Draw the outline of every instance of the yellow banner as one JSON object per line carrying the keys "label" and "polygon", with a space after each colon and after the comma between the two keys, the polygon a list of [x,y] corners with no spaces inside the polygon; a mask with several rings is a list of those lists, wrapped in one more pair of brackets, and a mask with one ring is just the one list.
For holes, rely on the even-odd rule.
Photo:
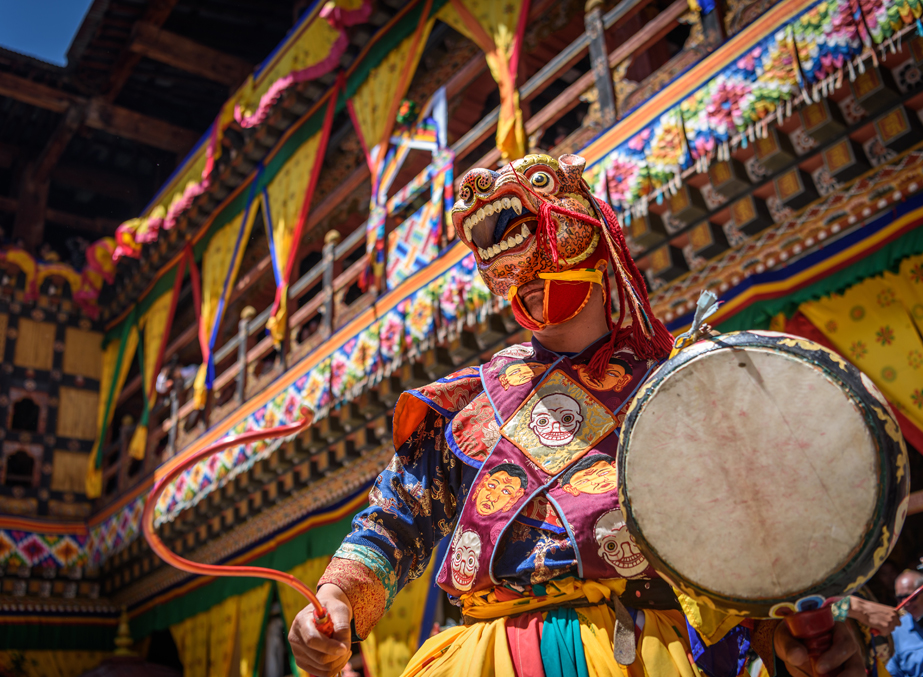
{"label": "yellow banner", "polygon": [[[103,352],[100,385],[101,390],[98,401],[97,424],[97,439],[88,460],[86,486],[87,498],[98,498],[102,493],[102,470],[97,468],[95,462],[99,449],[101,432],[111,424],[116,408],[115,404],[122,390],[133,360],[139,337],[138,327],[132,327],[129,332],[123,353],[120,341],[111,341]],[[121,362],[118,357],[122,351]],[[111,403],[109,398],[111,392]]]}
{"label": "yellow banner", "polygon": [[[272,243],[276,273],[282,280],[277,279],[277,284],[287,288],[289,280],[285,279],[288,260],[292,249],[292,242],[297,222],[303,208],[307,189],[311,181],[320,143],[322,132],[318,131],[295,151],[266,189],[267,200],[263,200],[264,215],[268,215],[267,223],[271,223]],[[283,293],[281,304],[274,316],[269,319],[267,326],[276,344],[281,344],[285,337],[287,322],[287,306],[285,297]]]}
{"label": "yellow banner", "polygon": [[[213,235],[203,256],[201,276],[201,288],[200,338],[208,342],[214,331],[223,318],[219,316],[222,298],[229,297],[235,282],[257,210],[252,204],[250,209],[243,212]],[[201,409],[205,407],[207,391],[206,385],[207,363],[202,363],[194,382],[194,395],[196,408]],[[244,223],[245,213],[247,218]]]}
{"label": "yellow banner", "polygon": [[[286,627],[290,628],[296,615],[307,606],[308,602],[302,595],[287,585],[279,584],[277,587],[281,604]],[[308,561],[290,570],[289,573],[312,589],[317,589],[317,584],[324,572],[331,557],[323,556]],[[299,677],[307,677],[308,673],[298,668]]]}
{"label": "yellow banner", "polygon": [[238,639],[240,650],[240,662],[239,673],[240,677],[257,677],[259,673],[256,663],[259,644],[262,638],[262,634],[268,597],[272,584],[268,582],[242,595],[239,602]]}
{"label": "yellow banner", "polygon": [[208,611],[209,633],[209,660],[208,677],[228,677],[231,671],[232,660],[234,656],[238,630],[241,596],[234,596],[213,607]]}
{"label": "yellow banner", "polygon": [[[144,335],[143,342],[142,388],[146,394],[149,409],[153,408],[157,394],[154,387],[156,382],[156,363],[159,358],[175,290],[171,289],[154,302],[139,323]],[[145,455],[148,435],[148,426],[146,420],[139,420],[129,445],[129,455],[136,459],[143,459]]]}
{"label": "yellow banner", "polygon": [[868,279],[852,287],[841,295],[834,295],[802,304],[799,309],[832,343],[874,382],[891,403],[919,428],[923,430],[923,343],[919,333],[923,328],[923,255],[904,259],[897,274],[888,272],[879,277]]}
{"label": "yellow banner", "polygon": [[428,594],[441,594],[433,590],[433,569],[435,560],[431,559],[426,571],[417,579],[410,583],[396,595],[390,608],[375,627],[363,644],[362,651],[368,669],[372,677],[399,677],[417,650],[423,617],[425,611]]}
{"label": "yellow banner", "polygon": [[496,2],[492,0],[452,0],[437,13],[437,17],[476,43],[485,53],[485,57],[492,75],[499,87],[501,98],[501,105],[496,138],[496,144],[504,161],[518,159],[526,154],[526,140],[513,63],[517,30],[522,12],[528,5],[524,0],[513,0],[509,2]]}
{"label": "yellow banner", "polygon": [[371,70],[367,79],[358,89],[350,102],[355,120],[367,151],[371,152],[374,147],[388,139],[384,138],[391,130],[397,110],[397,105],[405,93],[416,70],[426,42],[434,23],[434,19],[429,19],[424,25],[385,56],[380,64]]}
{"label": "yellow banner", "polygon": [[210,609],[185,620],[178,624],[170,626],[170,630],[177,648],[179,656],[184,668],[184,677],[209,677],[208,662],[210,621]]}

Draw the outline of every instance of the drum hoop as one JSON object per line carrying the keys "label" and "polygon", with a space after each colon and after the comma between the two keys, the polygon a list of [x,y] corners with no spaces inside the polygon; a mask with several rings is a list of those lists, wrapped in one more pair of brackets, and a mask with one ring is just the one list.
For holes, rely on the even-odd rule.
{"label": "drum hoop", "polygon": [[[907,456],[902,438],[898,446],[885,429],[885,425],[861,396],[865,395],[890,416],[887,410],[862,383],[860,372],[855,367],[836,356],[836,361],[818,344],[801,339],[801,343],[814,345],[818,348],[807,348],[802,345],[783,345],[777,338],[785,339],[785,335],[769,336],[747,332],[733,332],[701,341],[685,349],[656,369],[636,395],[629,407],[621,433],[617,455],[617,468],[624,468],[636,421],[652,397],[665,383],[668,375],[682,366],[711,352],[748,348],[802,358],[814,365],[832,383],[839,386],[864,417],[875,447],[876,473],[879,481],[873,514],[860,542],[840,567],[841,571],[850,570],[879,550],[882,536],[872,525],[883,523],[889,526],[894,523],[898,509],[898,503],[884,516],[888,496],[895,491],[900,492],[902,482],[895,480],[888,471],[888,458],[896,452]],[[623,472],[618,472],[620,506],[630,531],[635,537],[638,545],[651,562],[656,562],[664,577],[691,596],[703,595],[727,606],[750,605],[764,607],[790,603],[793,598],[803,598],[815,595],[829,596],[846,594],[859,587],[868,577],[861,577],[847,590],[832,590],[830,577],[814,585],[781,598],[740,598],[717,592],[696,584],[694,588],[646,541],[634,515]],[[890,551],[897,539],[896,533],[891,535],[882,561]],[[904,476],[903,481],[906,496],[910,477]]]}

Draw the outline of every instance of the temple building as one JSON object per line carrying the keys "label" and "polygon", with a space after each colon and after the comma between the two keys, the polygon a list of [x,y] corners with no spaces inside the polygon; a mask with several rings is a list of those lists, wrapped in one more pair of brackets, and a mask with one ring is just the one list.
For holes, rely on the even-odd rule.
{"label": "temple building", "polygon": [[[306,602],[290,588],[257,579],[196,577],[164,564],[141,535],[141,516],[156,481],[207,446],[240,434],[299,421],[309,408],[316,423],[297,436],[233,446],[193,466],[168,487],[154,507],[156,532],[173,551],[196,562],[258,565],[286,571],[313,587],[393,453],[391,418],[398,396],[529,338],[503,300],[490,296],[448,216],[459,178],[471,167],[497,167],[529,153],[582,155],[590,190],[613,206],[650,291],[653,310],[676,336],[689,328],[700,292],[711,289],[723,303],[709,322],[720,331],[756,329],[788,332],[828,346],[866,373],[890,402],[910,450],[911,515],[889,562],[868,586],[887,602],[894,575],[923,556],[923,268],[923,6],[916,0],[288,0],[94,0],[61,68],[0,48],[0,675],[167,674],[272,677],[296,674],[286,629]],[[461,620],[433,580],[445,543],[421,577],[404,589],[368,640],[354,646],[353,669],[372,677],[395,677],[432,630]]]}

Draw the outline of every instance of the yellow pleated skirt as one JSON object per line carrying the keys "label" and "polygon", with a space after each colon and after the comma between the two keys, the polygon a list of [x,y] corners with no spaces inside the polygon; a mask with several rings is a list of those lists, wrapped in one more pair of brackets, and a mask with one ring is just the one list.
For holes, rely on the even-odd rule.
{"label": "yellow pleated skirt", "polygon": [[[587,674],[591,677],[701,677],[691,657],[685,619],[680,611],[661,611],[647,610],[640,612],[637,624],[642,627],[637,643],[637,657],[633,664],[624,666],[617,663],[613,654],[615,614],[608,600],[625,592],[625,580],[583,581],[569,579],[547,584],[548,594],[540,597],[525,597],[510,601],[500,601],[494,592],[478,593],[463,598],[464,615],[479,622],[447,629],[426,641],[408,664],[403,677],[483,677],[494,675],[515,677],[517,673],[507,637],[507,623],[510,616],[553,609],[574,600],[592,604],[575,609]],[[534,660],[536,667],[535,674],[544,674],[541,668],[542,654],[519,659],[519,677],[523,666]]]}

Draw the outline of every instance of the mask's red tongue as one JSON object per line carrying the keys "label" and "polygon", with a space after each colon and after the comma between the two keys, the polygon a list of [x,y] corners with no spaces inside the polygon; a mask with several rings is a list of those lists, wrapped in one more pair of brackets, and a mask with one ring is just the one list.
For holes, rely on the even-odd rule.
{"label": "mask's red tongue", "polygon": [[[593,283],[580,281],[544,280],[544,321],[540,322],[533,318],[524,305],[520,296],[516,294],[511,301],[511,306],[517,322],[526,329],[533,331],[560,324],[569,320],[582,310],[588,301],[592,290]],[[597,264],[608,261],[604,246],[597,246],[597,248],[586,261],[581,263],[579,267],[587,269],[597,268]]]}

